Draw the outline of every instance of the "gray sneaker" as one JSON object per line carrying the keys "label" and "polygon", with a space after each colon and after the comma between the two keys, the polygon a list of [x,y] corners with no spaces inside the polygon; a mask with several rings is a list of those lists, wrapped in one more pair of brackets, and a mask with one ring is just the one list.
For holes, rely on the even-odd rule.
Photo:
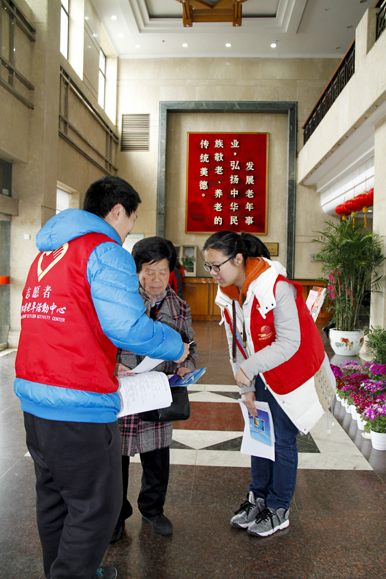
{"label": "gray sneaker", "polygon": [[248,534],[264,537],[271,535],[277,531],[289,527],[289,509],[280,508],[276,509],[270,508],[266,508],[258,514],[255,520],[248,527]]}
{"label": "gray sneaker", "polygon": [[235,513],[230,522],[232,526],[240,528],[247,528],[256,518],[258,514],[266,508],[265,501],[264,499],[259,497],[255,499],[253,491],[249,491],[247,496],[247,500],[243,503]]}

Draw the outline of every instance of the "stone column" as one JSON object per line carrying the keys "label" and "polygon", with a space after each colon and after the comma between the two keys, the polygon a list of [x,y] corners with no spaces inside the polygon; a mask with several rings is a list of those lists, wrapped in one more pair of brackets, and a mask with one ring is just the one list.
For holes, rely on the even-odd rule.
{"label": "stone column", "polygon": [[[386,114],[375,126],[375,147],[374,170],[374,196],[373,219],[373,230],[383,236],[383,246],[386,255],[385,221],[386,223],[386,165],[385,161],[386,157]],[[371,300],[371,309],[370,324],[374,326],[379,325],[385,327],[386,317],[386,301],[385,296],[379,293],[373,293]],[[386,274],[386,264],[379,271],[380,274]],[[386,283],[384,286],[384,293],[386,293]]]}
{"label": "stone column", "polygon": [[11,237],[11,283],[10,330],[8,339],[9,347],[16,347],[20,330],[20,315],[21,295],[29,267],[37,252],[35,241],[36,233],[49,218],[55,214],[56,203],[58,131],[60,46],[60,0],[30,0],[29,5],[32,11],[32,23],[36,29],[36,41],[31,47],[31,82],[35,85],[34,108],[29,115],[29,124],[25,129],[25,137],[28,141],[27,163],[13,163],[13,196],[19,200],[19,215],[12,218]]}

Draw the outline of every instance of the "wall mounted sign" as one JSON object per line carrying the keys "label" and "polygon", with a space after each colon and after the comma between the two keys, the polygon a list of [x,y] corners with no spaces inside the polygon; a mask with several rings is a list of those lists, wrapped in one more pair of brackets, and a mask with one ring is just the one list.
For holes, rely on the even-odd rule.
{"label": "wall mounted sign", "polygon": [[270,253],[271,257],[275,257],[279,256],[279,243],[273,242],[266,242],[265,244],[267,248]]}
{"label": "wall mounted sign", "polygon": [[248,232],[255,234],[267,234],[268,157],[268,133],[212,133],[188,133],[186,232],[202,232],[209,233],[221,230],[230,230]]}

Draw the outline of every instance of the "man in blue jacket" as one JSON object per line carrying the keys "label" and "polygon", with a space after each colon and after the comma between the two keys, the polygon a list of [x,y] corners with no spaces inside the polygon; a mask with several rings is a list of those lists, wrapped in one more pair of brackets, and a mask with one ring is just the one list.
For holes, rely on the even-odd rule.
{"label": "man in blue jacket", "polygon": [[179,334],[167,326],[153,321],[146,315],[142,299],[138,292],[138,281],[134,259],[121,245],[133,229],[140,200],[138,193],[125,181],[117,177],[105,177],[92,184],[86,193],[83,210],[69,209],[53,217],[37,234],[36,240],[39,253],[31,266],[23,293],[21,313],[22,326],[16,364],[15,392],[21,401],[27,437],[27,445],[35,465],[37,501],[37,522],[43,553],[45,579],[114,579],[118,573],[113,566],[98,567],[107,547],[121,507],[121,446],[117,418],[121,403],[114,374],[117,347],[142,355],[181,362],[188,356],[189,346],[183,343]]}

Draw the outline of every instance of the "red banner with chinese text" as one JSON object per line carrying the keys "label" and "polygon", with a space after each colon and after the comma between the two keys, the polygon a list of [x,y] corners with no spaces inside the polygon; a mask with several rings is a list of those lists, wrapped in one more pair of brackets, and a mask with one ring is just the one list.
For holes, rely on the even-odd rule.
{"label": "red banner with chinese text", "polygon": [[242,231],[258,234],[267,234],[268,133],[188,133],[187,199],[186,232],[205,232],[209,233],[220,230]]}

